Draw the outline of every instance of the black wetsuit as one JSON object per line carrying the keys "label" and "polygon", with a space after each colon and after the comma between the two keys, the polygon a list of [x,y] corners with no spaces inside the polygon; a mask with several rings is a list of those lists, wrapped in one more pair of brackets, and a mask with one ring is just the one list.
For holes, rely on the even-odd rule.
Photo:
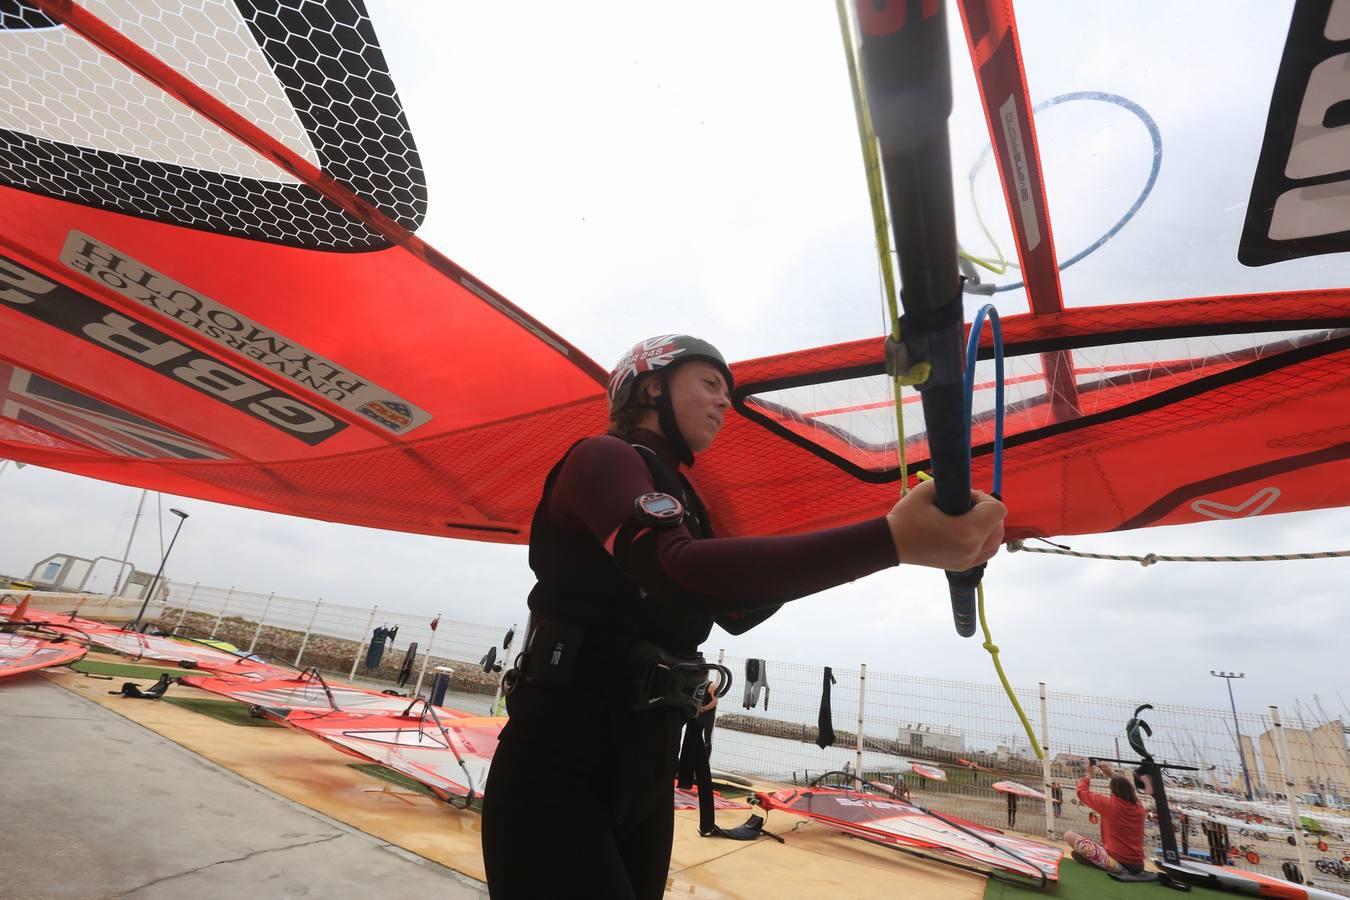
{"label": "black wetsuit", "polygon": [[[673,835],[673,782],[684,713],[668,706],[634,713],[613,700],[610,683],[620,675],[626,644],[635,636],[683,657],[694,654],[715,622],[737,635],[768,617],[782,604],[896,564],[896,556],[885,518],[809,534],[770,538],[713,538],[699,499],[682,479],[678,489],[656,483],[655,472],[675,473],[676,459],[660,435],[640,430],[632,439],[655,451],[661,464],[649,464],[631,444],[609,435],[578,443],[551,478],[531,530],[531,565],[540,579],[530,598],[532,617],[560,619],[585,629],[587,651],[564,687],[521,683],[508,696],[510,719],[501,736],[485,791],[482,836],[489,890],[494,898],[660,898],[664,892]],[[684,526],[647,532],[634,539],[621,567],[612,555],[615,534],[632,520],[635,498],[654,489],[683,493],[686,507],[699,514]]]}

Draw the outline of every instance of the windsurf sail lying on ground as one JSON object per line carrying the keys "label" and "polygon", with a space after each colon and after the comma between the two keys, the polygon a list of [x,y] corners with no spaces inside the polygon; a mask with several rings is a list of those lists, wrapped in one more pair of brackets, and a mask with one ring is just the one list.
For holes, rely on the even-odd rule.
{"label": "windsurf sail lying on ground", "polygon": [[55,621],[72,621],[77,624],[98,626],[98,623],[83,619],[73,619],[68,615],[35,608],[29,606],[31,595],[27,595],[16,603],[0,603],[0,619],[44,624]]}
{"label": "windsurf sail lying on ground", "polygon": [[68,630],[93,644],[136,660],[146,659],[161,662],[168,662],[187,668],[196,668],[220,674],[252,679],[273,678],[285,674],[289,671],[240,654],[234,654],[209,646],[158,635],[151,635],[84,620],[65,622],[58,619],[48,621],[49,627]]}
{"label": "windsurf sail lying on ground", "polygon": [[[697,785],[693,785],[690,789],[686,790],[674,786],[674,809],[679,810],[699,810],[699,797]],[[719,792],[714,791],[714,808],[718,810],[729,809],[748,809],[748,804],[725,799]]]}
{"label": "windsurf sail lying on ground", "polygon": [[328,683],[314,668],[292,677],[255,679],[224,676],[184,676],[179,682],[257,708],[263,715],[325,742],[350,755],[390,768],[427,786],[442,799],[463,798],[465,805],[480,795],[505,717],[477,717],[457,710],[432,706],[424,701],[377,692],[337,682]]}
{"label": "windsurf sail lying on ground", "polygon": [[[303,672],[257,678],[239,677],[186,676],[180,679],[183,684],[223,696],[251,706],[257,706],[281,719],[289,711],[362,713],[379,712],[396,713],[408,709],[410,698],[382,693],[336,682],[327,682],[314,669]],[[459,718],[461,714],[446,712],[452,717]]]}
{"label": "windsurf sail lying on ground", "polygon": [[46,639],[29,634],[16,633],[12,634],[0,634],[0,678],[16,675],[20,673],[72,663],[83,657],[87,649],[76,642],[64,638]]}
{"label": "windsurf sail lying on ground", "polygon": [[352,756],[387,767],[428,787],[442,799],[463,798],[466,803],[481,795],[505,718],[472,717],[433,707],[419,700],[410,704],[404,699],[404,713],[290,711],[280,719],[288,726],[316,738]]}
{"label": "windsurf sail lying on ground", "polygon": [[1063,850],[953,817],[938,817],[923,808],[903,801],[850,791],[821,788],[805,790],[787,790],[756,795],[761,807],[795,813],[844,833],[933,858],[1019,884],[1032,880],[1040,886],[1056,880]]}
{"label": "windsurf sail lying on ground", "polygon": [[[136,660],[147,659],[244,678],[284,677],[292,671],[264,663],[257,659],[230,652],[187,639],[178,639],[166,636],[145,634],[101,622],[77,617],[70,614],[28,608],[24,615],[27,620],[66,634],[89,645],[95,645]],[[14,615],[16,607],[0,603],[0,617]]]}
{"label": "windsurf sail lying on ground", "polygon": [[28,614],[31,595],[25,595],[23,599],[15,606],[6,605],[0,606],[0,624],[4,625],[7,630],[12,630],[19,623],[29,620]]}

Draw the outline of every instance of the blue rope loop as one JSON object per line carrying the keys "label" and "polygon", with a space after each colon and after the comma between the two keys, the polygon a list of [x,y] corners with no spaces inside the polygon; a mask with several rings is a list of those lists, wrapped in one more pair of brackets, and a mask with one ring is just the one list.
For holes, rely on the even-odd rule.
{"label": "blue rope loop", "polygon": [[998,310],[991,304],[985,304],[977,313],[972,323],[967,343],[964,388],[966,435],[967,444],[971,443],[975,370],[981,336],[986,320],[991,330],[995,364],[995,430],[992,492],[1001,497],[1002,483],[1004,426],[1004,358],[1001,328]]}
{"label": "blue rope loop", "polygon": [[[1156,122],[1144,108],[1129,98],[1103,91],[1078,91],[1055,96],[1033,107],[1033,116],[1053,106],[1072,101],[1098,101],[1118,106],[1134,115],[1147,130],[1152,146],[1151,169],[1143,187],[1130,207],[1108,230],[1085,248],[1059,264],[1058,269],[1062,272],[1095,252],[1108,242],[1134,217],[1154,189],[1161,167],[1163,146],[1161,132]],[[991,146],[986,144],[968,173],[968,179],[972,184],[991,152]],[[1024,288],[1023,280],[1008,283],[987,285],[982,293],[1000,293]]]}

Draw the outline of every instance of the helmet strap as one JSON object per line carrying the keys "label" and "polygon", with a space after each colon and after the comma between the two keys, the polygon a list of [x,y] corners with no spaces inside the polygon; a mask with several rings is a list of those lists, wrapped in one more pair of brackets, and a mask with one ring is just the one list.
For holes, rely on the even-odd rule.
{"label": "helmet strap", "polygon": [[662,370],[659,375],[662,391],[656,399],[656,408],[658,415],[658,422],[676,457],[686,466],[692,466],[694,462],[693,454],[679,428],[673,407],[668,370]]}

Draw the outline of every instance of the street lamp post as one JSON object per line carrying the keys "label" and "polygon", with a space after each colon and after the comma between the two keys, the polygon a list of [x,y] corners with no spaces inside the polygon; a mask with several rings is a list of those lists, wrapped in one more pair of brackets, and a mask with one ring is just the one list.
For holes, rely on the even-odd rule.
{"label": "street lamp post", "polygon": [[1235,730],[1235,737],[1246,788],[1246,797],[1249,801],[1254,799],[1253,790],[1248,768],[1241,742],[1241,736],[1240,727],[1237,715],[1232,687],[1232,679],[1244,679],[1246,673],[1218,672],[1211,670],[1210,676],[1222,678],[1226,680],[1230,697],[1230,706],[1232,710]]}
{"label": "street lamp post", "polygon": [[179,518],[179,521],[169,545],[162,558],[160,566],[147,591],[141,607],[131,629],[138,632],[141,628],[141,622],[149,602],[152,597],[164,570],[168,558],[184,522],[189,517],[187,513],[171,507],[170,512]]}

